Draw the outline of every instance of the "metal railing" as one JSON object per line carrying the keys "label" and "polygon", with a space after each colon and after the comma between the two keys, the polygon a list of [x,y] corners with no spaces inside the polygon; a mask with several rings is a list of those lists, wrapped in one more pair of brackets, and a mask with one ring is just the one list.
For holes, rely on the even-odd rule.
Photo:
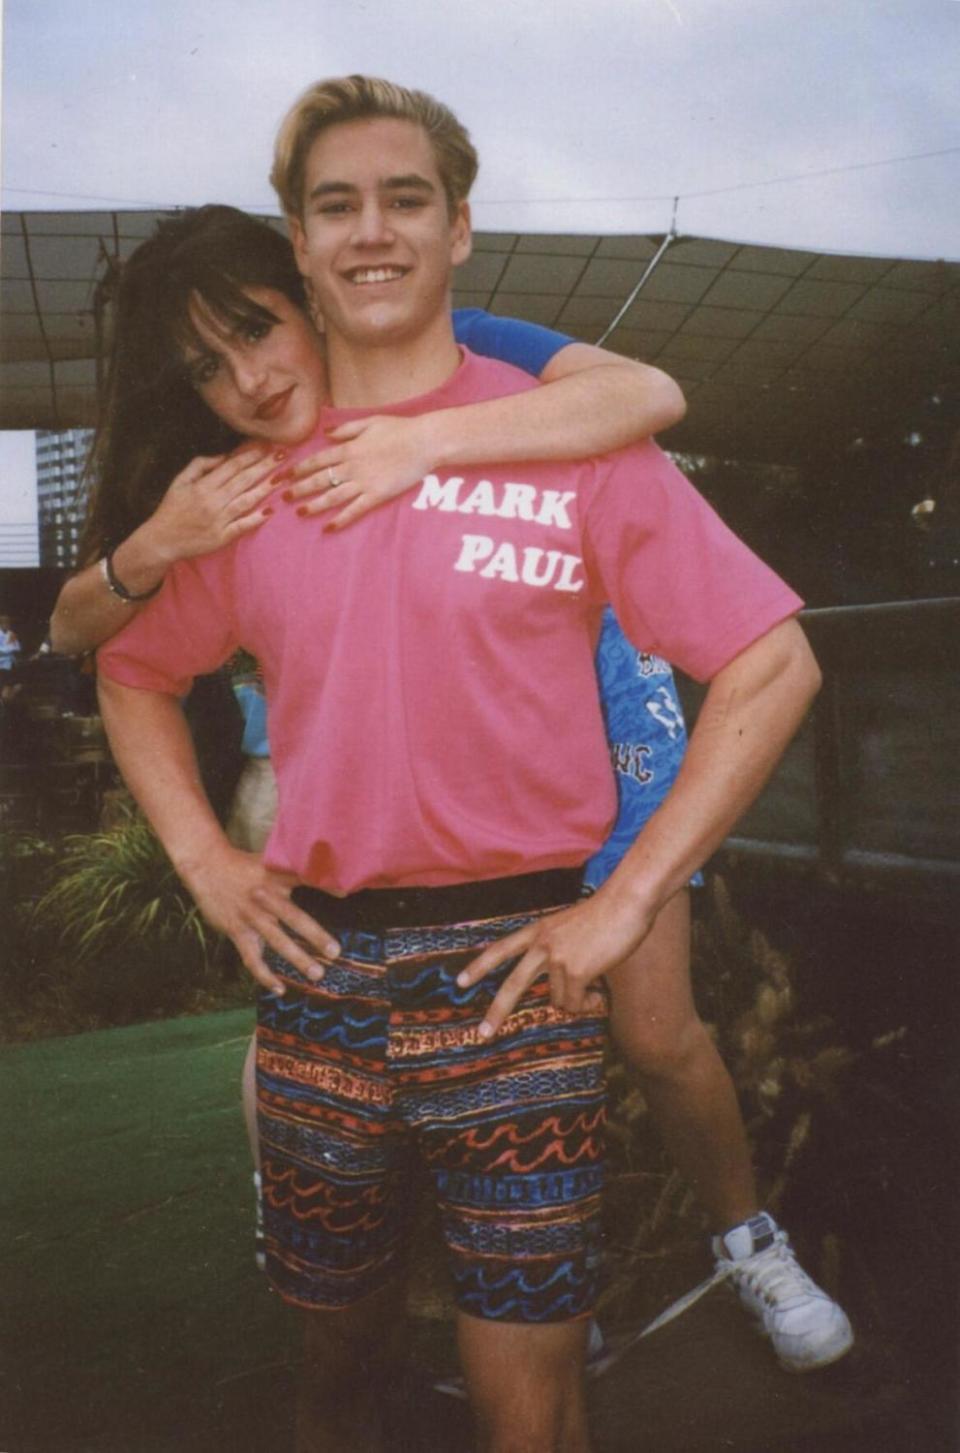
{"label": "metal railing", "polygon": [[810,870],[836,883],[867,878],[954,885],[960,877],[960,601],[960,597],[806,611],[801,618],[823,670],[825,683],[810,715],[767,788],[724,844],[723,852]]}

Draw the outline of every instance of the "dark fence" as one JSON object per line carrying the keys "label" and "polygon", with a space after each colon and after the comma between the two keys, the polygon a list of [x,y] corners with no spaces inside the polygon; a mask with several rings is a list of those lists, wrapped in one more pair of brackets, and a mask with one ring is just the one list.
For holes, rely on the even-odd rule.
{"label": "dark fence", "polygon": [[824,673],[824,686],[812,712],[768,786],[723,847],[726,855],[809,869],[835,883],[874,881],[955,889],[960,878],[960,597],[807,611],[801,617]]}
{"label": "dark fence", "polygon": [[[725,856],[811,871],[834,883],[883,882],[956,889],[960,878],[960,597],[807,611],[802,618],[824,672],[824,686],[806,723],[795,738],[770,784],[723,847]],[[58,819],[65,804],[71,819],[84,815],[91,792],[96,796],[108,771],[103,743],[77,738],[82,721],[30,722],[30,735],[40,761],[30,766],[13,766],[23,754],[2,750],[7,765],[0,769],[0,826],[33,826],[39,795],[51,798],[49,816]],[[680,687],[691,718],[700,693],[686,682]],[[58,739],[42,752],[45,732]]]}

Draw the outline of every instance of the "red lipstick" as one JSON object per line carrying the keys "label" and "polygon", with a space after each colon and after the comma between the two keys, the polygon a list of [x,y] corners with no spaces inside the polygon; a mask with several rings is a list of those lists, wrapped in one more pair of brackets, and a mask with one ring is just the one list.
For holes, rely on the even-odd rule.
{"label": "red lipstick", "polygon": [[264,421],[273,421],[282,415],[292,395],[295,385],[291,386],[283,391],[270,396],[262,402],[255,412],[255,418]]}

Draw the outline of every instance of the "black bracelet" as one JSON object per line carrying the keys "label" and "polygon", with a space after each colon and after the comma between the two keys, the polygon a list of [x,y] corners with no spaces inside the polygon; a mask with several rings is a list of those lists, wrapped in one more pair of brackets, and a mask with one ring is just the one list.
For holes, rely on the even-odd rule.
{"label": "black bracelet", "polygon": [[100,559],[100,568],[103,579],[111,593],[126,604],[132,604],[148,600],[157,594],[161,589],[163,581],[145,592],[137,594],[130,592],[117,577],[114,571],[112,561],[113,551]]}

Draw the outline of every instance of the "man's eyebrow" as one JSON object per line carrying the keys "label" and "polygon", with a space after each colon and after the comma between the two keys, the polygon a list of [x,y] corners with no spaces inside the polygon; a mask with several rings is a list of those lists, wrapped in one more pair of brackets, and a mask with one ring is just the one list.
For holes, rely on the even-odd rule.
{"label": "man's eyebrow", "polygon": [[354,186],[346,182],[336,181],[320,182],[310,190],[309,197],[313,199],[332,194],[355,193],[358,189]]}
{"label": "man's eyebrow", "polygon": [[[420,174],[412,173],[404,175],[394,176],[384,179],[381,185],[385,190],[416,190],[433,195],[437,190],[431,181]],[[310,190],[309,198],[313,200],[332,195],[355,195],[359,190],[358,186],[345,181],[331,180],[319,183]]]}
{"label": "man's eyebrow", "polygon": [[428,179],[420,174],[414,173],[387,178],[383,183],[384,189],[397,190],[404,190],[413,189],[432,194],[437,190]]}

